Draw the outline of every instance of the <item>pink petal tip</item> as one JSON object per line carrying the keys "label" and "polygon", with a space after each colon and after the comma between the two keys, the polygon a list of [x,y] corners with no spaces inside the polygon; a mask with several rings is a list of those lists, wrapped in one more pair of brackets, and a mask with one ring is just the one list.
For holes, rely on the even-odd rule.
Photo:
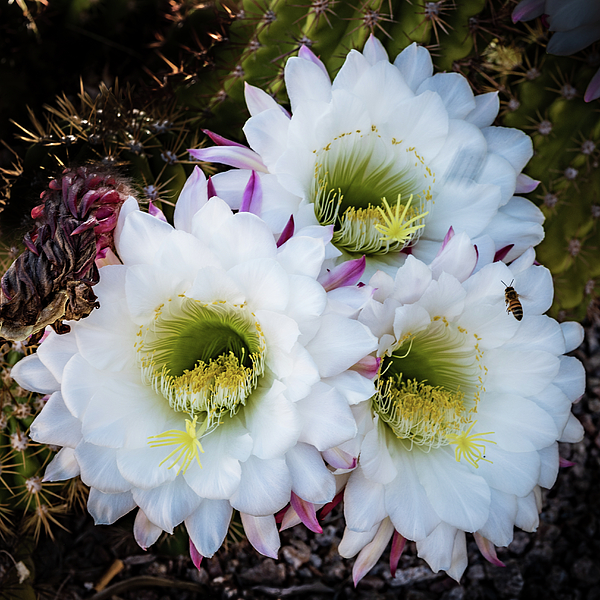
{"label": "pink petal tip", "polygon": [[406,543],[406,539],[398,531],[394,531],[390,555],[390,568],[391,576],[395,577],[400,558],[404,550]]}
{"label": "pink petal tip", "polygon": [[190,543],[189,548],[190,556],[194,565],[198,570],[201,568],[201,564],[203,557],[198,551],[190,538]]}
{"label": "pink petal tip", "polygon": [[304,525],[310,530],[316,533],[324,533],[317,519],[315,505],[302,499],[293,492],[291,494],[291,505],[294,509]]}

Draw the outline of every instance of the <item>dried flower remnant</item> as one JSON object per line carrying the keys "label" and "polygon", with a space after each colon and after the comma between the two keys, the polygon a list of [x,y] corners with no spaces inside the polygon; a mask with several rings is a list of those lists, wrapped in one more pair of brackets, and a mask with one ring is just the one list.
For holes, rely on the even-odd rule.
{"label": "dried flower remnant", "polygon": [[68,331],[68,327],[61,323],[62,319],[77,320],[88,315],[98,303],[91,287],[98,282],[98,272],[94,259],[103,257],[113,244],[113,232],[121,205],[129,195],[129,187],[105,169],[88,166],[65,170],[60,177],[50,182],[49,188],[41,194],[42,203],[31,211],[36,226],[23,238],[26,249],[12,264],[2,278],[0,292],[0,336],[12,341],[21,341],[51,325],[58,332]]}

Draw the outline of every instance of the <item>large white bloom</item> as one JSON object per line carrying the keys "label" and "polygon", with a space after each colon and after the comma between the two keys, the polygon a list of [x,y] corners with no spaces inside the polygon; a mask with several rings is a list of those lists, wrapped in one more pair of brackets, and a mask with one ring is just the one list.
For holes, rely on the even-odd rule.
{"label": "large white bloom", "polygon": [[[346,531],[339,550],[346,558],[360,552],[354,571],[355,581],[361,578],[373,565],[396,530],[396,550],[403,539],[416,540],[419,554],[436,571],[442,569],[458,580],[467,565],[465,532],[472,532],[485,556],[495,560],[494,545],[505,546],[512,540],[514,525],[531,532],[538,526],[539,487],[551,488],[557,475],[559,461],[557,441],[579,441],[583,430],[570,411],[571,403],[583,393],[585,377],[581,362],[563,354],[581,344],[583,329],[576,323],[559,324],[543,314],[552,304],[552,280],[548,269],[533,265],[533,249],[509,266],[497,261],[469,276],[476,259],[472,246],[456,235],[430,267],[410,256],[394,279],[380,272],[370,282],[378,289],[374,300],[363,309],[358,319],[369,326],[379,340],[378,355],[382,357],[377,394],[365,405],[365,420],[358,468],[351,475],[345,491]],[[522,321],[505,309],[505,284],[517,289],[523,309]]]}
{"label": "large white bloom", "polygon": [[319,453],[354,436],[357,428],[349,405],[373,394],[373,383],[357,371],[347,370],[376,348],[376,340],[364,325],[333,312],[328,305],[326,292],[316,279],[324,259],[324,240],[298,235],[277,246],[270,229],[255,214],[235,213],[219,198],[206,199],[206,180],[197,170],[183,191],[175,212],[176,227],[138,210],[133,199],[124,204],[115,240],[122,264],[103,267],[96,291],[101,306],[87,318],[71,324],[72,332],[61,337],[51,332],[36,354],[24,359],[13,369],[13,377],[26,389],[53,394],[31,428],[32,439],[64,447],[49,466],[45,478],[51,482],[79,475],[91,488],[88,506],[97,523],[108,524],[138,506],[134,535],[143,548],[152,544],[163,530],[169,532],[183,521],[199,554],[210,556],[219,548],[227,531],[233,508],[239,510],[249,538],[261,552],[276,556],[279,541],[273,514],[289,502],[292,494],[308,502],[328,502],[335,495],[335,481]]}
{"label": "large white bloom", "polygon": [[367,255],[369,273],[377,266],[385,269],[401,265],[408,250],[429,263],[451,226],[456,233],[465,232],[476,241],[481,255],[513,245],[505,259],[512,260],[543,238],[542,215],[531,202],[513,195],[516,191],[530,191],[536,183],[520,173],[532,154],[531,139],[519,130],[491,126],[500,108],[496,92],[474,96],[466,79],[458,73],[434,73],[429,51],[414,44],[407,48],[391,64],[381,43],[371,36],[362,53],[352,50],[332,83],[322,62],[306,47],[285,66],[285,80],[293,114],[289,115],[263,91],[247,85],[246,98],[251,117],[243,127],[251,149],[232,144],[212,134],[218,146],[190,151],[195,158],[241,167],[213,177],[216,192],[235,208],[240,207],[252,171],[258,173],[262,187],[261,214],[276,232],[281,232],[292,214],[304,224],[308,218],[336,226],[333,242],[346,258]]}

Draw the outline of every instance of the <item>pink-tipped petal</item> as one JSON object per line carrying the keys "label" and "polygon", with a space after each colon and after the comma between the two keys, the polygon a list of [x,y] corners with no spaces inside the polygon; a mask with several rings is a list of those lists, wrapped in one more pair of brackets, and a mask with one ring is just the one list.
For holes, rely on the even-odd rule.
{"label": "pink-tipped petal", "polygon": [[195,567],[200,570],[203,557],[198,551],[190,538],[189,543],[189,548],[190,556],[192,560]]}
{"label": "pink-tipped petal", "polygon": [[364,272],[366,264],[366,258],[363,254],[363,258],[346,261],[326,273],[328,274],[318,279],[326,291],[330,291],[337,288],[356,284],[362,276]]}
{"label": "pink-tipped petal", "polygon": [[600,70],[599,68],[588,85],[585,92],[584,97],[585,102],[590,102],[596,99],[600,98]]}
{"label": "pink-tipped petal", "polygon": [[562,468],[571,467],[576,465],[577,463],[568,460],[562,457],[559,457],[559,467]]}
{"label": "pink-tipped petal", "polygon": [[310,530],[316,533],[322,533],[323,531],[317,519],[315,505],[302,499],[293,492],[291,494],[291,505],[304,525]]}
{"label": "pink-tipped petal", "polygon": [[454,237],[455,233],[453,227],[451,226],[445,236],[443,240],[441,249],[438,251],[438,255],[441,253],[451,239]]}
{"label": "pink-tipped petal", "polygon": [[378,374],[381,361],[381,357],[377,357],[370,355],[363,358],[352,366],[349,370],[355,371],[367,378],[372,379]]}
{"label": "pink-tipped petal", "polygon": [[391,576],[395,577],[396,572],[398,564],[406,544],[406,539],[398,531],[394,531],[390,555],[390,568]]}
{"label": "pink-tipped petal", "polygon": [[280,532],[295,526],[302,522],[294,508],[291,506],[289,506],[282,519],[279,530]]}
{"label": "pink-tipped petal", "polygon": [[139,508],[135,519],[133,531],[135,540],[144,551],[158,540],[163,530],[148,519],[143,511]]}
{"label": "pink-tipped petal", "polygon": [[244,87],[244,94],[247,106],[251,116],[255,116],[265,111],[275,108],[279,109],[289,118],[291,118],[291,114],[282,106],[275,101],[273,97],[261,89],[251,85],[245,82]]}
{"label": "pink-tipped petal", "polygon": [[167,220],[162,210],[160,209],[150,200],[148,210],[149,214],[157,218],[162,221],[167,222]]}
{"label": "pink-tipped petal", "polygon": [[219,146],[235,146],[244,148],[246,147],[242,144],[235,142],[207,129],[201,130],[216,144]]}
{"label": "pink-tipped petal", "polygon": [[325,66],[323,62],[313,53],[311,49],[304,45],[299,48],[298,57],[304,60],[307,60],[317,65],[324,73],[328,78],[329,75]]}
{"label": "pink-tipped petal", "polygon": [[478,257],[477,252],[472,242],[466,233],[462,232],[455,235],[449,231],[446,236],[447,240],[431,263],[430,266],[433,277],[437,280],[443,272],[453,275],[461,282],[465,281],[472,273],[476,266]]}
{"label": "pink-tipped petal", "polygon": [[294,228],[295,228],[293,215],[291,215],[286,225],[281,233],[276,245],[278,248],[280,247],[293,236],[294,232]]}
{"label": "pink-tipped petal", "polygon": [[207,183],[207,199],[209,200],[213,197],[214,197],[218,196],[211,177],[209,177]]}
{"label": "pink-tipped petal", "polygon": [[494,545],[491,541],[484,537],[476,531],[473,535],[479,549],[484,558],[489,562],[496,566],[503,567],[506,565],[501,561],[499,560],[496,554],[496,549]]}
{"label": "pink-tipped petal", "polygon": [[213,146],[213,147],[197,149],[190,149],[189,152],[194,159],[205,162],[215,162],[231,166],[242,169],[255,170],[261,172],[268,172],[267,168],[264,164],[259,154],[247,147],[233,146]]}
{"label": "pink-tipped petal", "polygon": [[512,20],[514,24],[520,21],[527,21],[540,16],[544,13],[545,7],[545,0],[522,0],[515,8],[512,13]]}
{"label": "pink-tipped petal", "polygon": [[540,182],[539,180],[536,180],[523,173],[520,173],[517,178],[515,193],[529,193],[535,190],[538,186]]}
{"label": "pink-tipped petal", "polygon": [[394,531],[394,527],[388,516],[381,523],[374,539],[361,550],[354,564],[352,574],[355,587],[377,562],[387,545]]}
{"label": "pink-tipped petal", "polygon": [[345,470],[354,469],[357,464],[357,457],[353,456],[337,447],[326,450],[321,453],[325,461],[330,465],[336,469],[341,469]]}
{"label": "pink-tipped petal", "polygon": [[495,253],[494,260],[493,262],[498,262],[503,260],[514,246],[514,244],[510,244],[500,249]]}
{"label": "pink-tipped petal", "polygon": [[274,516],[277,524],[281,524],[283,521],[286,513],[290,507],[288,504],[287,506],[282,509],[275,514]]}
{"label": "pink-tipped petal", "polygon": [[249,212],[254,214],[260,216],[262,208],[262,197],[263,199],[262,186],[259,177],[255,171],[253,171],[246,186],[243,193],[243,196],[239,212]]}
{"label": "pink-tipped petal", "polygon": [[325,505],[323,507],[320,512],[320,518],[322,519],[334,509],[343,499],[344,492],[343,490],[337,494],[332,501]]}
{"label": "pink-tipped petal", "polygon": [[274,515],[262,516],[255,516],[244,513],[240,513],[243,526],[248,539],[254,548],[260,553],[277,560],[278,551],[280,547],[280,540]]}

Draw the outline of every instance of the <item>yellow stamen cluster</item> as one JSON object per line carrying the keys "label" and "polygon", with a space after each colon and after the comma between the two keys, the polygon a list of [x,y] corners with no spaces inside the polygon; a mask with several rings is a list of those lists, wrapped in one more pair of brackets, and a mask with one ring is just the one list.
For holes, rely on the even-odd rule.
{"label": "yellow stamen cluster", "polygon": [[381,213],[379,208],[369,205],[366,209],[362,208],[357,209],[352,207],[348,208],[341,218],[339,229],[335,231],[333,240],[336,245],[341,246],[350,252],[374,254],[386,253],[398,245],[383,241],[376,229],[377,225],[381,223]]}
{"label": "yellow stamen cluster", "polygon": [[315,214],[319,223],[324,226],[335,224],[343,198],[340,188],[337,191],[332,189],[328,190],[327,180],[323,179],[318,179],[318,189],[315,195]]}
{"label": "yellow stamen cluster", "polygon": [[469,434],[476,423],[475,420],[466,431],[463,431],[459,434],[447,434],[447,438],[451,445],[455,445],[455,458],[458,463],[464,457],[466,461],[476,468],[478,468],[478,462],[482,460],[492,463],[491,461],[485,458],[485,446],[482,442],[495,444],[495,442],[483,436],[491,435],[495,432],[486,432],[478,434]]}
{"label": "yellow stamen cluster", "polygon": [[205,453],[198,438],[202,437],[206,430],[208,422],[208,417],[203,423],[198,431],[196,431],[197,415],[192,420],[186,419],[186,431],[176,430],[170,430],[156,436],[150,436],[148,440],[157,440],[148,442],[151,447],[159,447],[163,446],[176,445],[176,448],[164,459],[158,464],[161,466],[170,459],[173,458],[172,464],[167,468],[172,469],[175,465],[180,464],[177,474],[185,473],[195,458],[201,469],[202,467],[198,453]]}
{"label": "yellow stamen cluster", "polygon": [[[378,391],[373,400],[373,408],[381,423],[385,423],[406,449],[411,450],[414,444],[426,451],[450,444],[455,446],[455,457],[458,463],[463,459],[476,468],[481,460],[492,462],[485,458],[486,444],[495,442],[486,436],[493,436],[493,432],[472,434],[481,393],[485,391],[484,380],[487,370],[482,360],[484,353],[479,344],[481,338],[455,323],[451,323],[443,316],[435,316],[427,329],[416,334],[406,333],[393,349],[388,352],[382,363],[379,375]],[[411,373],[417,373],[418,377],[404,379],[402,373],[398,374],[400,365]],[[429,372],[435,384],[430,384],[426,378]]]}
{"label": "yellow stamen cluster", "polygon": [[398,195],[397,201],[393,211],[384,197],[382,200],[383,208],[378,206],[382,223],[377,223],[373,226],[381,233],[381,241],[387,242],[398,243],[404,246],[410,241],[412,241],[415,236],[425,225],[424,218],[430,211],[420,213],[410,206],[414,196],[412,194],[407,203],[402,206],[401,199],[401,195]]}
{"label": "yellow stamen cluster", "polygon": [[441,387],[435,387],[416,380],[404,380],[400,375],[386,379],[380,386],[374,401],[374,409],[382,421],[387,423],[398,439],[407,441],[411,449],[414,444],[432,449],[447,444],[446,438],[449,431],[459,431],[466,423],[463,403],[464,395],[461,391],[451,392]]}
{"label": "yellow stamen cluster", "polygon": [[[185,370],[181,376],[172,376],[165,365],[158,371],[152,355],[142,356],[140,362],[144,381],[167,399],[172,408],[178,411],[189,412],[208,412],[218,420],[221,413],[229,412],[232,417],[255,388],[259,378],[264,373],[264,353],[250,355],[251,367],[245,367],[237,356],[230,352],[207,362],[199,361],[193,370]],[[212,422],[210,428],[214,428]]]}

